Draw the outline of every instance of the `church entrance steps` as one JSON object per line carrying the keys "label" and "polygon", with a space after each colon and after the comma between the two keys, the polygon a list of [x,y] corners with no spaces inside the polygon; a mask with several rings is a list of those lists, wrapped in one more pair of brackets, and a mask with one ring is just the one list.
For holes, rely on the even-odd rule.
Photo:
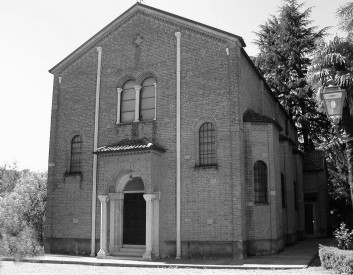
{"label": "church entrance steps", "polygon": [[118,251],[114,251],[110,253],[110,255],[115,256],[123,256],[142,257],[145,252],[146,249],[144,245],[125,245]]}

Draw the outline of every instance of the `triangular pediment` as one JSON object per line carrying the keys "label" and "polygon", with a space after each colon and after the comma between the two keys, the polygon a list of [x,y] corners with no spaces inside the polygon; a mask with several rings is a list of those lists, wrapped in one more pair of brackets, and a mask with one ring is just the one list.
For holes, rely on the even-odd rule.
{"label": "triangular pediment", "polygon": [[225,41],[229,40],[234,41],[242,47],[246,47],[242,37],[217,29],[195,21],[148,6],[137,2],[117,18],[83,44],[59,63],[49,70],[49,72],[54,74],[61,71],[69,66],[79,58],[94,47],[99,46],[99,43],[107,37],[113,32],[128,22],[136,16],[145,16],[179,27],[180,31],[185,30],[197,32],[199,34],[203,34],[218,40]]}

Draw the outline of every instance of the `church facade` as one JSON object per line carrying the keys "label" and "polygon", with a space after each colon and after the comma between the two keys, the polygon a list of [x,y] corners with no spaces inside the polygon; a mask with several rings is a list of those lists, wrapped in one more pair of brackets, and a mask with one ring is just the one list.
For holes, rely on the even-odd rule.
{"label": "church facade", "polygon": [[245,43],[241,37],[142,4],[137,3],[50,70],[54,77],[49,159],[47,213],[45,229],[45,249],[47,253],[89,254],[93,256],[104,257],[108,255],[137,255],[146,259],[161,257],[227,257],[242,258],[247,256],[277,253],[305,236],[302,153],[299,151],[295,125],[275,98],[244,49]]}

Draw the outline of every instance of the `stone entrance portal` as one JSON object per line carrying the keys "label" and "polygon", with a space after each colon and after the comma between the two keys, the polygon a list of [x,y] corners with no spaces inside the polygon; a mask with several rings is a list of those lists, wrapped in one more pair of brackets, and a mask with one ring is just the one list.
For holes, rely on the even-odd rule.
{"label": "stone entrance portal", "polygon": [[[159,257],[159,193],[145,194],[145,185],[140,176],[130,173],[120,178],[115,189],[116,193],[109,193],[109,195],[100,195],[101,207],[101,246],[97,257],[104,257],[108,255],[119,255],[123,256],[124,251],[131,254],[132,250],[138,254],[133,256],[140,256],[147,259],[151,259],[155,257]],[[107,204],[109,200],[110,208],[109,218],[110,222],[109,233],[109,252],[107,247],[108,231],[107,225],[108,221]]]}

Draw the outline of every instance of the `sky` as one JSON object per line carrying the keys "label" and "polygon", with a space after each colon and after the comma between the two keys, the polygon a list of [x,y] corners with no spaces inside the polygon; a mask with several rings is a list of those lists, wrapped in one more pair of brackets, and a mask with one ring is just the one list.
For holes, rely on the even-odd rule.
{"label": "sky", "polygon": [[[0,126],[0,165],[9,164],[16,162],[19,169],[30,169],[36,171],[43,171],[47,170],[50,127],[52,88],[53,76],[47,71],[59,62],[130,7],[135,4],[136,0],[15,0],[9,1],[3,0],[0,5]],[[151,0],[143,0],[142,3],[207,25],[241,36],[247,45],[245,49],[250,56],[255,56],[258,52],[257,47],[252,43],[256,38],[254,32],[259,31],[259,25],[263,24],[270,16],[277,14],[278,9],[281,4],[281,0]],[[306,0],[304,8],[313,7],[311,18],[313,26],[323,27],[332,26],[330,31],[332,35],[339,33],[336,28],[338,21],[334,12],[348,0]]]}

